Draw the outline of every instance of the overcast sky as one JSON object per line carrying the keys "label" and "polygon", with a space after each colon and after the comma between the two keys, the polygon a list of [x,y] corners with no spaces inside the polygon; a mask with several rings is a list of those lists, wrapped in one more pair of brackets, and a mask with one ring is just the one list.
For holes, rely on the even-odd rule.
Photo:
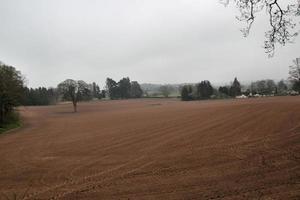
{"label": "overcast sky", "polygon": [[142,83],[177,83],[196,82],[207,79],[214,83],[231,82],[236,75],[241,82],[268,78],[277,79],[288,78],[288,66],[292,64],[292,60],[300,56],[300,49],[299,38],[295,39],[297,43],[277,48],[274,58],[269,59],[263,49],[264,33],[269,27],[263,11],[257,19],[248,38],[244,38],[240,31],[244,24],[236,20],[237,10],[233,7],[225,7],[216,0],[0,0],[0,60],[7,64],[13,65],[25,75],[30,87],[45,86],[55,86],[66,78],[80,79],[90,82],[94,81],[104,87],[106,76],[118,80],[122,77],[129,77]]}

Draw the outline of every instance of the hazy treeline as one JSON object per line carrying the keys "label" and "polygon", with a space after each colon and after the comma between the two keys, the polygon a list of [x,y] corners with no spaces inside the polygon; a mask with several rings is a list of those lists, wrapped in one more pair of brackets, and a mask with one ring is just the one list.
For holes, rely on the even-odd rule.
{"label": "hazy treeline", "polygon": [[269,79],[256,81],[250,84],[246,85],[241,85],[239,81],[235,78],[231,85],[226,85],[215,88],[211,85],[209,81],[203,81],[197,84],[186,84],[181,87],[181,98],[186,101],[189,100],[205,99],[216,98],[234,98],[239,96],[244,97],[267,96],[273,96],[278,95],[276,96],[295,94],[300,92],[300,88],[297,87],[300,81],[296,81],[294,82],[281,80],[277,83],[273,80]]}
{"label": "hazy treeline", "polygon": [[210,81],[206,80],[202,81],[199,83],[194,85],[188,84],[189,85],[184,85],[181,90],[181,99],[185,101],[192,100],[206,99],[215,98],[223,98],[228,96],[229,97],[235,97],[239,95],[241,95],[241,86],[239,81],[238,81],[236,77],[230,87],[224,86],[219,87],[218,91],[211,85]]}
{"label": "hazy treeline", "polygon": [[59,95],[57,89],[53,88],[44,88],[46,87],[32,88],[24,87],[22,102],[21,101],[22,105],[48,105],[55,104],[58,100]]}
{"label": "hazy treeline", "polygon": [[[79,80],[77,84],[80,87],[77,89],[81,90],[78,92],[77,100],[80,101],[89,101],[95,99],[100,99],[105,98],[105,92],[104,90],[100,90],[100,87],[94,82],[91,84],[89,84],[81,80]],[[63,91],[63,82],[58,85],[57,90],[60,96],[59,96],[61,101],[73,101],[68,92]],[[73,81],[75,80],[69,79],[65,80],[68,81]]]}
{"label": "hazy treeline", "polygon": [[[0,132],[5,128],[7,124],[14,124],[18,123],[18,116],[16,112],[14,112],[14,108],[21,105],[48,105],[57,103],[58,101],[71,100],[68,98],[68,94],[64,93],[59,87],[55,88],[47,88],[43,87],[35,88],[30,88],[26,87],[24,79],[20,71],[18,71],[13,67],[0,62]],[[79,100],[91,100],[95,98],[98,99],[105,97],[105,91],[101,91],[99,86],[95,83],[90,84],[86,84],[85,92],[78,93],[76,101]]]}
{"label": "hazy treeline", "polygon": [[[21,104],[24,105],[51,105],[55,104],[59,101],[69,101],[70,99],[67,95],[62,93],[58,88],[44,88],[46,87],[32,88],[24,87],[24,89]],[[80,100],[85,101],[91,100],[95,98],[98,99],[105,97],[105,91],[101,91],[99,86],[94,82],[91,84],[86,84],[87,86],[86,90],[79,98]]]}
{"label": "hazy treeline", "polygon": [[180,89],[182,84],[156,84],[144,83],[140,85],[142,86],[141,87],[144,92],[144,97],[155,97],[153,98],[160,97],[178,97],[180,93]]}
{"label": "hazy treeline", "polygon": [[287,84],[282,80],[277,83],[275,83],[275,81],[268,79],[266,80],[262,80],[251,83],[250,87],[248,90],[248,92],[253,94],[270,95],[283,95],[288,94],[288,90],[289,88]]}
{"label": "hazy treeline", "polygon": [[110,99],[118,99],[139,98],[143,96],[143,92],[138,82],[134,81],[131,82],[128,77],[122,79],[118,82],[117,82],[110,78],[107,78],[106,82],[106,86],[107,90],[103,90],[101,91],[99,86],[95,83],[91,84],[87,84],[87,83],[81,80],[76,80],[68,79],[60,83],[57,88],[58,92],[62,95],[62,100],[72,101],[74,112],[77,112],[77,105],[78,101],[86,101],[91,100],[95,98],[100,99],[106,97],[107,93]]}

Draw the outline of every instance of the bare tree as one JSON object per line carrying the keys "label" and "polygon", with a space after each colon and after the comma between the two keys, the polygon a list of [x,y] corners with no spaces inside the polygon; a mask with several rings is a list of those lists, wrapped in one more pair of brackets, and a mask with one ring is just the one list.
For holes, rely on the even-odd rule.
{"label": "bare tree", "polygon": [[289,74],[290,76],[289,75],[289,80],[291,81],[293,85],[293,89],[296,91],[300,92],[300,58],[296,58],[294,61],[293,59],[294,65],[290,66]]}
{"label": "bare tree", "polygon": [[71,79],[67,79],[58,85],[58,89],[65,99],[70,100],[71,100],[73,104],[74,112],[77,112],[77,103],[80,98],[85,95],[85,93],[89,90],[88,88],[88,84],[81,80],[77,81]]}
{"label": "bare tree", "polygon": [[240,16],[237,16],[237,19],[246,23],[246,27],[241,30],[244,36],[248,36],[253,23],[254,23],[257,13],[265,9],[267,12],[269,19],[270,30],[266,31],[265,34],[266,39],[264,43],[264,47],[267,54],[271,57],[273,56],[276,44],[285,45],[288,43],[293,43],[294,39],[298,34],[298,31],[294,29],[299,22],[300,10],[300,0],[294,0],[295,2],[286,6],[285,9],[279,2],[279,0],[220,0],[220,2],[226,6],[231,2],[233,2],[240,12]]}

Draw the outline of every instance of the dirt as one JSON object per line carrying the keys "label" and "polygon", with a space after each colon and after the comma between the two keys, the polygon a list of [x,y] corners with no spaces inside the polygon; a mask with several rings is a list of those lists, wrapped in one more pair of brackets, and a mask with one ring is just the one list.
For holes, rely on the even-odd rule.
{"label": "dirt", "polygon": [[78,113],[73,113],[71,104],[43,107],[32,107],[20,108],[24,121],[23,127],[9,133],[0,135],[0,199],[13,199],[14,194],[19,199],[92,199],[204,199],[230,199],[273,200],[300,199],[300,97],[275,97],[241,100],[222,100],[183,102],[176,100],[150,99],[90,102],[78,104]]}

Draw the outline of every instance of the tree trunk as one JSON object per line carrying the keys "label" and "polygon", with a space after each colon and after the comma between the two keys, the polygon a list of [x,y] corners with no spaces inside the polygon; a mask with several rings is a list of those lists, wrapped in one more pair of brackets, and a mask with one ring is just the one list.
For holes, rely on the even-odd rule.
{"label": "tree trunk", "polygon": [[73,104],[74,112],[77,112],[77,102],[75,101],[73,101]]}
{"label": "tree trunk", "polygon": [[4,120],[5,108],[4,104],[1,104],[0,113],[0,124],[4,122]]}

